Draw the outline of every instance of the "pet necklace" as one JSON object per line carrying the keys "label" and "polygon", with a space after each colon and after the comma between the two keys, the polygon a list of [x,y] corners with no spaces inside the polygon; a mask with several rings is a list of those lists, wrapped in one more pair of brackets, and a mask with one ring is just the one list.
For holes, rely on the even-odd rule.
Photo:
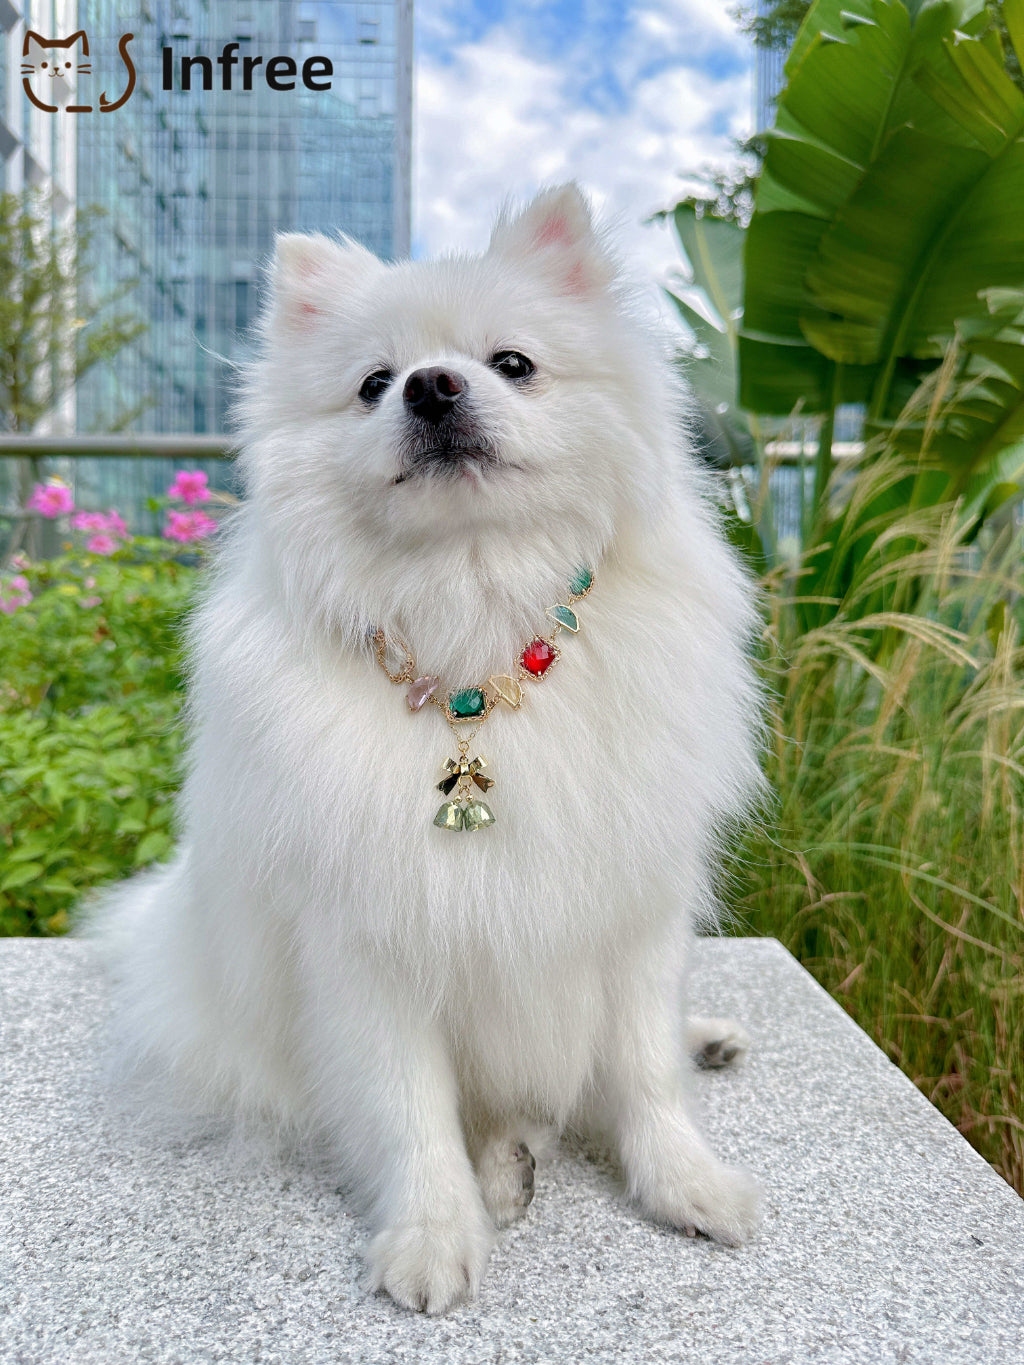
{"label": "pet necklace", "polygon": [[[493,675],[483,684],[460,687],[439,697],[440,679],[433,675],[417,675],[416,659],[403,641],[394,636],[394,644],[405,654],[405,662],[396,673],[388,669],[388,637],[381,628],[372,635],[377,661],[393,684],[410,683],[406,698],[410,712],[419,712],[428,701],[440,708],[457,742],[458,758],[448,758],[444,764],[445,776],[435,785],[448,798],[439,808],[432,823],[443,829],[476,831],[494,824],[496,818],[488,805],[477,796],[472,786],[485,793],[495,782],[482,771],[489,765],[483,756],[468,758],[471,741],[499,701],[517,711],[524,697],[521,680],[541,681],[562,653],[554,641],[560,630],[576,635],[581,627],[573,605],[590,593],[595,577],[591,569],[581,566],[569,580],[567,601],[547,608],[545,614],[555,625],[549,636],[536,636],[526,644],[517,661],[515,675]],[[477,726],[468,734],[458,728],[475,721]]]}

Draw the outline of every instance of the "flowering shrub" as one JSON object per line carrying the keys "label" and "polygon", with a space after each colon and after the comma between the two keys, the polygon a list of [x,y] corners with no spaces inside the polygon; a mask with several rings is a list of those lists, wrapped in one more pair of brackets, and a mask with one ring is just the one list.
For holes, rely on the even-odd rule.
{"label": "flowering shrub", "polygon": [[168,521],[163,530],[163,536],[183,543],[192,543],[206,539],[216,531],[217,523],[202,511],[182,512],[170,510],[168,514]]}
{"label": "flowering shrub", "polygon": [[210,494],[207,484],[207,474],[202,471],[191,471],[179,470],[174,481],[168,490],[168,497],[181,500],[190,505],[200,502],[205,502],[209,500]]}
{"label": "flowering shrub", "polygon": [[[85,547],[91,553],[110,556],[118,547],[118,542],[127,543],[133,540],[124,521],[114,508],[106,512],[74,512],[73,495],[64,481],[55,475],[44,484],[36,485],[28,501],[27,510],[36,512],[50,520],[74,513],[70,518],[71,529],[90,534]],[[183,512],[170,507],[162,535],[183,544],[194,544],[208,539],[219,528],[216,520],[201,511]],[[209,501],[211,496],[206,472],[179,470],[167,491],[167,499],[183,501],[190,507],[197,503]]]}
{"label": "flowering shrub", "polygon": [[0,611],[9,616],[21,606],[25,606],[32,601],[33,595],[30,589],[28,579],[21,573],[7,579],[0,578]]}
{"label": "flowering shrub", "polygon": [[[194,556],[217,530],[216,520],[193,506],[210,498],[205,476],[179,470],[167,496],[185,502],[187,511],[169,507],[163,536],[132,536],[119,513],[75,510],[71,490],[55,479],[35,487],[28,508],[50,518],[69,517],[70,538],[61,557],[34,563],[17,554],[0,573],[0,887],[0,934],[53,934],[67,929],[69,911],[88,889],[169,854],[172,846],[172,797],[177,785],[181,738],[176,723],[184,692],[182,624],[200,570]],[[180,562],[184,546],[190,562]]]}
{"label": "flowering shrub", "polygon": [[123,520],[115,509],[111,509],[107,514],[82,512],[71,517],[71,525],[73,529],[89,532],[91,537],[86,541],[86,549],[91,553],[106,555],[112,554],[118,547],[118,541],[126,542],[132,539]]}
{"label": "flowering shrub", "polygon": [[45,485],[36,485],[28,503],[28,510],[36,511],[48,518],[55,518],[71,511],[73,507],[72,494],[62,480],[52,479]]}

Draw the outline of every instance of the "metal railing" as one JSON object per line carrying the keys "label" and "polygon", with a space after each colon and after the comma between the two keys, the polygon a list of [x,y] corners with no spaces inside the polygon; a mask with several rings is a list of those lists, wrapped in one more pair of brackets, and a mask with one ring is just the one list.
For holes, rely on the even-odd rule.
{"label": "metal railing", "polygon": [[97,435],[42,435],[15,433],[0,433],[0,458],[134,458],[203,459],[231,460],[238,451],[232,437],[226,435],[103,434]]}
{"label": "metal railing", "polygon": [[176,465],[207,466],[212,487],[232,492],[231,463],[237,453],[236,439],[227,434],[39,434],[0,432],[0,559],[16,548],[28,548],[33,557],[55,554],[62,540],[56,524],[25,508],[32,487],[55,474],[74,486],[75,503],[80,509],[97,510],[116,507],[134,530],[157,535],[160,526],[152,502],[168,488]]}

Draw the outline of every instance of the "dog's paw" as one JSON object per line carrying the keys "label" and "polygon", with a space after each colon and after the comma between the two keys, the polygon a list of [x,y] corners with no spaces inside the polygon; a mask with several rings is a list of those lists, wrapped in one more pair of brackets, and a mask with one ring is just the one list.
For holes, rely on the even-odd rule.
{"label": "dog's paw", "polygon": [[367,1286],[371,1291],[385,1290],[403,1307],[434,1315],[444,1313],[459,1303],[472,1300],[477,1295],[492,1245],[492,1229],[486,1224],[481,1210],[479,1219],[464,1223],[423,1221],[418,1223],[389,1227],[374,1237],[367,1250]]}
{"label": "dog's paw", "polygon": [[749,1048],[751,1040],[746,1031],[735,1020],[712,1018],[694,1018],[687,1021],[686,1030],[687,1049],[699,1068],[706,1069],[719,1068],[740,1061]]}
{"label": "dog's paw", "polygon": [[748,1241],[760,1225],[762,1216],[760,1185],[750,1173],[740,1168],[727,1165],[708,1155],[696,1162],[687,1161],[685,1172],[659,1182],[656,1187],[640,1194],[640,1201],[646,1212],[657,1221],[669,1224],[692,1236],[699,1232],[725,1245],[738,1246]]}
{"label": "dog's paw", "polygon": [[485,1205],[497,1228],[505,1227],[522,1217],[534,1196],[534,1175],[536,1161],[526,1143],[504,1136],[487,1143],[477,1161],[476,1170]]}

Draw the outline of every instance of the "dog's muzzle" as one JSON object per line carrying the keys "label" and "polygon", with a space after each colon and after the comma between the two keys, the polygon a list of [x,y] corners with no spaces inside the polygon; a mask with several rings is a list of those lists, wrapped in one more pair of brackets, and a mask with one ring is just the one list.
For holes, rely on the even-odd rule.
{"label": "dog's muzzle", "polygon": [[433,366],[419,369],[408,376],[402,394],[406,417],[405,430],[402,442],[400,472],[393,482],[397,484],[416,474],[451,476],[459,474],[469,460],[485,466],[500,462],[492,443],[482,433],[473,411],[467,377],[449,367]]}

